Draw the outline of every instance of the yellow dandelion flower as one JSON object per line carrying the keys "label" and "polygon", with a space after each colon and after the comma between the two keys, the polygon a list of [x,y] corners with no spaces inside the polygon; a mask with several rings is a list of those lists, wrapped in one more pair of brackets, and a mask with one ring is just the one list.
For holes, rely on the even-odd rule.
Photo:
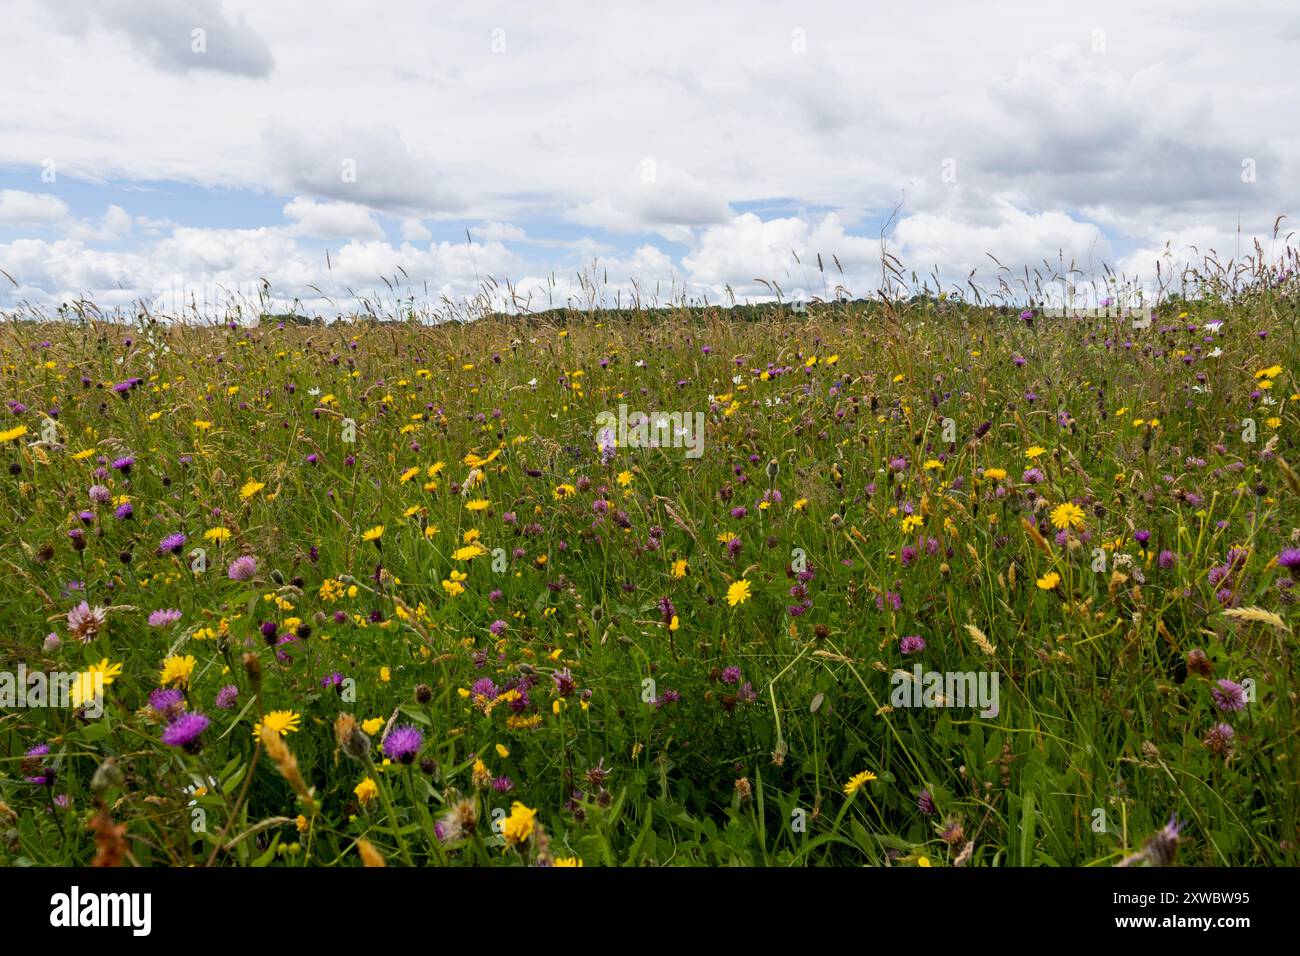
{"label": "yellow dandelion flower", "polygon": [[174,685],[188,687],[191,676],[197,662],[193,655],[173,656],[165,658],[159,678],[159,683],[165,686]]}
{"label": "yellow dandelion flower", "polygon": [[378,786],[374,780],[369,777],[367,777],[354,788],[354,793],[361,805],[365,805],[371,802],[377,798],[379,794]]}
{"label": "yellow dandelion flower", "polygon": [[291,732],[297,732],[299,728],[300,715],[290,710],[275,710],[267,713],[261,720],[257,721],[253,729],[253,735],[254,739],[260,739],[263,726],[282,736]]}
{"label": "yellow dandelion flower", "polygon": [[1057,587],[1061,579],[1059,574],[1054,571],[1048,573],[1036,581],[1037,587],[1044,590],[1051,590]]}
{"label": "yellow dandelion flower", "polygon": [[730,606],[734,607],[749,599],[751,596],[750,584],[747,579],[742,579],[729,585],[727,592],[727,599]]}
{"label": "yellow dandelion flower", "polygon": [[1085,514],[1080,507],[1072,503],[1066,502],[1054,508],[1050,514],[1050,520],[1054,527],[1063,530],[1071,527],[1078,529],[1083,526]]}
{"label": "yellow dandelion flower", "polygon": [[872,771],[863,771],[850,778],[844,787],[844,793],[849,796],[853,795],[863,784],[876,780],[877,776]]}

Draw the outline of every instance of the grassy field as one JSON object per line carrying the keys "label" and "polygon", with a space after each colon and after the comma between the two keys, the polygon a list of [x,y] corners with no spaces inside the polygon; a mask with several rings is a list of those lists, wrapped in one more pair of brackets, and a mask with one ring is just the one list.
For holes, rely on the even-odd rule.
{"label": "grassy field", "polygon": [[[1164,306],[1149,329],[1115,318],[1068,319],[933,299],[728,310],[576,311],[435,325],[374,321],[198,326],[161,323],[11,322],[2,328],[0,661],[10,677],[0,720],[0,861],[12,865],[705,865],[983,866],[1300,864],[1294,579],[1300,569],[1300,466],[1296,282],[1292,278]],[[48,701],[17,700],[18,666],[50,677]],[[635,447],[639,414],[670,416],[659,447]],[[57,674],[73,675],[68,701],[54,700]]]}

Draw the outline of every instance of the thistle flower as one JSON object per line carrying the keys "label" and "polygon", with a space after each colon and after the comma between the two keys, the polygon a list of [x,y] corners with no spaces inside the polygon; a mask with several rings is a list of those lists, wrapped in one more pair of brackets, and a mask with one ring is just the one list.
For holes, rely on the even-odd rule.
{"label": "thistle flower", "polygon": [[211,723],[208,717],[196,712],[180,714],[168,724],[161,737],[163,743],[185,749],[188,753],[197,753],[199,748],[199,738]]}
{"label": "thistle flower", "polygon": [[413,763],[423,743],[423,733],[413,725],[398,725],[392,729],[384,740],[382,745],[385,756],[407,766]]}

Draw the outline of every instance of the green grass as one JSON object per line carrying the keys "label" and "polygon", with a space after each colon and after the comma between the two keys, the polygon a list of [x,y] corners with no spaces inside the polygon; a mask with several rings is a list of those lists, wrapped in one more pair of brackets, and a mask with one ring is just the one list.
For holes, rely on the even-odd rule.
{"label": "green grass", "polygon": [[[1178,861],[1206,865],[1297,864],[1295,601],[1277,554],[1297,545],[1300,493],[1283,462],[1298,456],[1296,289],[1257,285],[1229,301],[1217,296],[1175,304],[1143,331],[1116,319],[1064,320],[937,300],[816,305],[804,316],[779,308],[566,312],[433,326],[376,321],[224,327],[11,322],[0,333],[3,398],[27,406],[0,427],[27,430],[4,444],[0,657],[8,670],[78,671],[104,659],[121,666],[98,719],[79,718],[72,707],[5,708],[0,720],[0,862],[31,865],[79,864],[119,852],[125,864],[358,865],[361,838],[393,864],[514,864],[575,857],[587,865],[1114,865],[1177,815],[1185,822]],[[704,452],[621,448],[604,464],[595,441],[598,414],[634,410],[705,414]],[[973,707],[890,708],[892,671],[920,663],[925,671],[997,673],[1000,711],[985,718]],[[186,706],[212,718],[197,755],[160,742],[164,723],[146,709],[167,656],[193,656]],[[304,801],[252,736],[260,712],[293,710],[300,728],[284,737],[313,796]],[[370,735],[378,792],[363,802],[354,790],[372,771],[339,749],[334,723],[341,712],[382,725]],[[385,765],[378,745],[390,720],[423,731],[417,763]],[[482,677],[503,689],[522,676],[536,678],[518,708],[463,696]],[[537,812],[531,836],[512,846],[494,826],[517,801]],[[1220,713],[1211,692],[1221,678],[1250,683],[1253,699],[1241,712]],[[66,617],[82,601],[108,609],[105,627],[82,644]],[[434,825],[467,800],[476,826],[440,841]],[[800,615],[788,611],[800,553],[814,571]],[[1049,514],[1065,501],[1079,505],[1080,524],[1059,542]],[[311,629],[276,655],[258,627],[283,635],[297,620]],[[241,553],[257,556],[255,581],[231,581],[226,568]],[[513,790],[475,789],[475,755]],[[1220,721],[1236,730],[1230,755],[1203,742]],[[1217,587],[1208,577],[1234,547],[1246,555]],[[469,455],[493,456],[468,494]],[[455,558],[473,528],[487,553]],[[728,585],[744,579],[753,596],[730,607]],[[177,608],[179,623],[150,628],[149,614]],[[164,536],[186,534],[180,555],[157,552]],[[920,635],[926,649],[904,658],[898,639]],[[240,690],[232,710],[213,706],[227,684]],[[844,785],[862,770],[876,775],[849,797]],[[575,689],[564,698],[553,675],[567,667]],[[1257,621],[1224,614],[1231,607],[1269,611]],[[1195,647],[1209,656],[1209,675],[1187,660]],[[91,503],[94,483],[109,487],[114,502]],[[347,680],[343,694],[320,683],[335,671]],[[113,516],[120,496],[130,497],[132,519]],[[123,399],[111,387],[134,377],[142,381]],[[734,557],[718,537],[729,532],[743,542]],[[107,818],[126,831],[96,839]],[[183,788],[215,779],[197,798]]]}

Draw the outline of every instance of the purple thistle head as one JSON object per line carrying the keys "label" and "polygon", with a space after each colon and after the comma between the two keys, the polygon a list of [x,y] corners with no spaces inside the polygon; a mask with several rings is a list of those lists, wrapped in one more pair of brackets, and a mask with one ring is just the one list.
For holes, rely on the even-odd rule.
{"label": "purple thistle head", "polygon": [[200,735],[209,727],[211,721],[206,716],[196,713],[182,713],[169,723],[162,735],[162,742],[170,746],[180,747],[191,753],[198,753]]}
{"label": "purple thistle head", "polygon": [[215,705],[218,709],[225,710],[233,709],[238,700],[239,691],[237,685],[233,684],[229,684],[221,688],[215,698]]}
{"label": "purple thistle head", "polygon": [[383,741],[383,751],[386,757],[406,765],[412,764],[423,743],[423,735],[419,729],[412,725],[398,725],[392,730]]}
{"label": "purple thistle head", "polygon": [[924,650],[926,646],[924,639],[919,636],[913,635],[903,637],[900,641],[900,650],[903,655],[910,655]]}
{"label": "purple thistle head", "polygon": [[180,715],[185,709],[185,701],[183,692],[175,688],[160,688],[151,692],[149,696],[149,706],[159,717],[169,721]]}
{"label": "purple thistle head", "polygon": [[170,553],[175,554],[179,554],[183,548],[187,540],[186,536],[182,533],[173,533],[162,538],[158,547],[158,553],[163,554]]}
{"label": "purple thistle head", "polygon": [[1277,563],[1281,566],[1293,571],[1300,569],[1300,549],[1285,549],[1277,555]]}

